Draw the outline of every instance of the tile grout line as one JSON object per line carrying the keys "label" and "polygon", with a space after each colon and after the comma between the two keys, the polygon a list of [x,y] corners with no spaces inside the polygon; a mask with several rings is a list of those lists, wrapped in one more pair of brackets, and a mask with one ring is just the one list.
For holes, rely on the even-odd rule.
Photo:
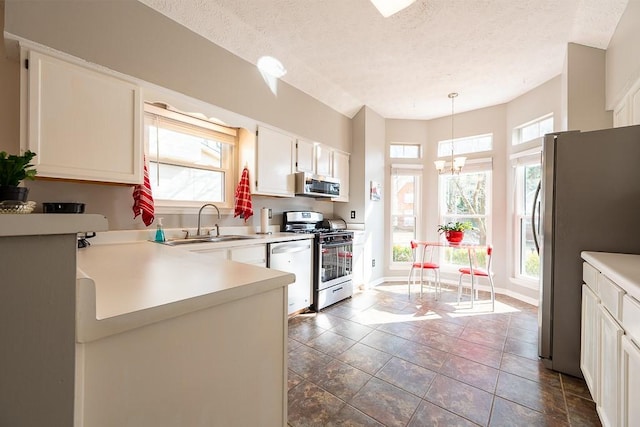
{"label": "tile grout line", "polygon": [[[427,329],[447,337],[451,340],[460,340],[476,346],[500,353],[501,357],[497,366],[482,363],[467,356],[460,355],[425,344],[422,340],[418,341],[410,338],[405,338],[400,334],[402,330],[391,331],[380,329],[383,324],[379,323],[375,325],[362,323],[355,319],[361,314],[377,306],[383,309],[388,309],[392,312],[400,313],[404,310],[410,309],[409,302],[403,306],[403,302],[394,294],[389,297],[376,303],[355,307],[345,306],[344,310],[336,311],[336,314],[326,313],[339,319],[372,329],[367,334],[357,339],[351,338],[348,333],[343,334],[333,330],[337,326],[327,328],[314,324],[312,318],[302,320],[309,321],[309,326],[322,330],[321,334],[315,336],[303,342],[292,339],[305,347],[316,351],[331,358],[332,361],[337,361],[371,376],[358,390],[354,392],[352,398],[356,395],[374,378],[402,391],[417,397],[421,401],[437,406],[445,411],[468,420],[466,417],[434,403],[425,398],[433,386],[433,379],[422,397],[402,387],[377,376],[395,358],[417,366],[432,372],[462,383],[468,386],[487,393],[491,395],[491,403],[488,414],[487,426],[495,416],[494,412],[497,397],[502,397],[497,394],[497,387],[501,373],[512,375],[529,381],[531,378],[503,370],[505,366],[505,354],[524,359],[533,360],[525,355],[530,353],[527,349],[521,350],[517,348],[511,350],[521,352],[519,353],[505,351],[507,338],[530,345],[536,344],[524,340],[520,340],[516,337],[508,337],[512,326],[527,330],[529,312],[522,308],[525,316],[514,317],[511,313],[505,313],[507,316],[504,328],[506,332],[505,341],[501,349],[477,342],[467,340],[460,337],[467,328],[476,330],[468,322],[463,324],[455,322],[450,322],[462,326],[462,332],[456,336],[442,333],[442,330],[436,329],[424,328],[424,323],[415,324],[421,329]],[[389,352],[362,342],[368,336],[376,331],[391,337],[395,337],[410,343],[419,345],[435,351],[441,352],[446,355],[445,360],[439,364],[437,370],[423,366],[405,358],[404,356]],[[442,372],[447,360],[455,356],[497,370],[498,374],[493,392],[489,392],[481,388],[467,382],[462,379],[457,379]],[[338,358],[339,355],[353,348],[357,343],[366,347],[382,353],[390,358],[372,374]],[[326,352],[322,347],[317,348],[306,344],[328,330],[354,342],[340,353],[335,355]],[[560,384],[567,422],[571,425],[569,408],[565,386],[566,381],[560,375]],[[310,383],[361,413],[372,419],[377,419],[355,407],[344,400],[306,378],[300,375],[305,380]],[[502,398],[517,405],[523,406],[539,414],[551,415],[545,412],[535,409],[511,399]],[[488,322],[496,322],[495,326],[502,330],[503,326],[499,324],[497,317],[487,318]],[[409,419],[408,424],[416,415],[421,403],[414,410]],[[435,307],[431,308],[424,302],[424,306],[428,311],[437,310]],[[541,378],[541,382],[532,380],[541,384],[545,384]],[[442,300],[438,303],[447,303]],[[582,399],[581,395],[575,396]],[[501,332],[493,335],[501,335]],[[517,325],[514,321],[518,319]],[[298,375],[296,371],[291,371]],[[444,318],[445,322],[449,319]]]}
{"label": "tile grout line", "polygon": [[559,375],[563,400],[566,413],[567,422],[569,425],[569,427],[571,427],[571,419],[569,415],[569,408],[567,402],[565,389],[563,376]]}

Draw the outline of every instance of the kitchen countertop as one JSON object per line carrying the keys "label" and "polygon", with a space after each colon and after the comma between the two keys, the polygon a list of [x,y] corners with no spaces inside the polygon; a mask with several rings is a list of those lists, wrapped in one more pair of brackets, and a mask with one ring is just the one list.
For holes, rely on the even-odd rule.
{"label": "kitchen countertop", "polygon": [[77,257],[77,342],[86,342],[169,318],[254,295],[293,283],[296,278],[293,274],[226,260],[215,261],[174,247],[144,241],[125,244],[93,245],[87,250],[79,250]]}
{"label": "kitchen countertop", "polygon": [[[183,249],[196,248],[198,249],[208,247],[212,248],[223,247],[245,246],[249,244],[261,244],[291,240],[310,239],[314,238],[314,234],[284,232],[276,231],[276,227],[272,227],[273,229],[272,234],[257,234],[249,227],[220,227],[220,235],[245,235],[253,238],[234,241],[219,242],[193,243],[175,246]],[[155,228],[150,228],[145,230],[129,230],[111,231],[103,233],[97,233],[96,237],[89,240],[92,246],[106,244],[115,244],[128,243],[140,241],[153,241],[156,232]],[[164,229],[166,240],[183,238],[185,229]],[[190,235],[195,235],[195,229],[189,229]]]}
{"label": "kitchen countertop", "polygon": [[[89,247],[77,250],[77,342],[86,342],[205,308],[229,302],[285,286],[296,281],[293,274],[237,262],[202,257],[198,252],[217,249],[313,238],[313,234],[278,233],[252,235],[252,239],[222,242],[193,243],[184,245],[171,246],[148,241],[151,230],[99,232]],[[164,230],[168,236],[180,235],[180,230]],[[225,234],[246,234],[231,230],[225,230]]]}
{"label": "kitchen countertop", "polygon": [[640,302],[640,255],[583,251],[581,254],[582,258],[626,291],[631,296]]}
{"label": "kitchen countertop", "polygon": [[0,237],[22,236],[45,235],[74,234],[82,232],[104,231],[108,229],[108,223],[105,216],[97,214],[2,214],[0,217]]}

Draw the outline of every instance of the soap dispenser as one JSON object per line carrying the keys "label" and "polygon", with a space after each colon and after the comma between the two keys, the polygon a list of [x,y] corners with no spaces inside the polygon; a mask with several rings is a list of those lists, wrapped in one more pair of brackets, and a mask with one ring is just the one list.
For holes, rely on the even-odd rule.
{"label": "soap dispenser", "polygon": [[164,218],[159,218],[158,221],[155,239],[156,242],[165,242],[165,236],[163,228],[162,219]]}

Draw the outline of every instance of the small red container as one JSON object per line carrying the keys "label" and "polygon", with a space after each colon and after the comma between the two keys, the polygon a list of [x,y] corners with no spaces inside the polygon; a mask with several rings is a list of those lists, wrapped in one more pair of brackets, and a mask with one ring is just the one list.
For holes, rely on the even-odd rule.
{"label": "small red container", "polygon": [[463,240],[464,236],[464,231],[446,231],[445,234],[445,238],[451,243],[459,243]]}

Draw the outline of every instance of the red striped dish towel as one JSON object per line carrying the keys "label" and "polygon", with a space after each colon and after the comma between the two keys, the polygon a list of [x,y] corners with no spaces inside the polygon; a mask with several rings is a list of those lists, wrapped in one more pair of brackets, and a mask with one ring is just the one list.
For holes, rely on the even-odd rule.
{"label": "red striped dish towel", "polygon": [[249,172],[247,167],[245,167],[238,185],[235,192],[235,204],[234,217],[240,216],[244,217],[245,223],[253,214],[252,203],[250,191],[249,178]]}
{"label": "red striped dish towel", "polygon": [[144,159],[144,177],[142,186],[139,184],[134,186],[133,194],[134,204],[133,204],[134,220],[138,215],[142,215],[142,219],[146,226],[148,226],[152,224],[154,220],[154,204],[150,182],[146,157]]}

